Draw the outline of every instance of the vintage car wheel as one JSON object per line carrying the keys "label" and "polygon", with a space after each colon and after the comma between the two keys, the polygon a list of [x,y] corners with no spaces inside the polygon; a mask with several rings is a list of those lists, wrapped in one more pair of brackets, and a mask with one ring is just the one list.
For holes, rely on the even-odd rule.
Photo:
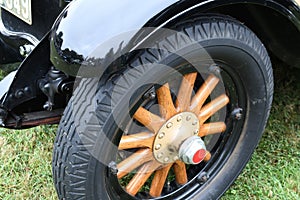
{"label": "vintage car wheel", "polygon": [[[169,46],[172,37],[176,36],[170,48],[163,49],[157,48],[142,50],[128,63],[127,67],[104,81],[95,79],[83,79],[69,103],[60,124],[54,147],[53,162],[53,171],[55,186],[60,199],[207,199],[218,199],[234,181],[250,158],[264,130],[271,106],[273,90],[273,81],[271,63],[264,46],[252,32],[242,24],[228,17],[227,16],[203,16],[177,23],[172,27],[176,32],[159,35],[153,47]],[[193,40],[187,40],[181,37],[182,32]],[[211,59],[203,58],[203,48]]]}

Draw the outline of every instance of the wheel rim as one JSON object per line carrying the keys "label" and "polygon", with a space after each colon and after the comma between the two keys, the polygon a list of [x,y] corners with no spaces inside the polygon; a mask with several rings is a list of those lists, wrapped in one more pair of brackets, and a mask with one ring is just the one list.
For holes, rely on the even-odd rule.
{"label": "wheel rim", "polygon": [[[230,101],[226,94],[224,93],[215,98],[210,101],[207,101],[209,97],[221,80],[215,74],[210,74],[199,88],[197,88],[193,96],[193,91],[198,74],[194,72],[185,75],[181,81],[178,93],[177,98],[173,98],[168,82],[163,85],[155,91],[159,108],[159,114],[153,113],[141,106],[137,110],[133,116],[133,118],[147,128],[147,131],[123,135],[119,144],[119,150],[134,151],[131,155],[119,160],[117,165],[118,171],[117,177],[127,193],[135,197],[141,189],[147,183],[150,187],[142,189],[152,197],[160,197],[165,186],[165,182],[169,179],[170,174],[174,174],[174,178],[177,184],[181,186],[185,185],[189,180],[187,172],[187,164],[178,158],[176,161],[165,163],[157,159],[157,155],[155,155],[155,150],[157,146],[158,134],[162,128],[168,124],[171,119],[184,113],[189,112],[197,116],[200,129],[197,134],[199,138],[204,138],[208,136],[224,132],[226,129],[226,124],[222,121],[213,122],[209,120],[216,113],[226,106]],[[207,163],[211,158],[211,153],[207,151],[201,163]],[[187,136],[185,139],[191,138]]]}

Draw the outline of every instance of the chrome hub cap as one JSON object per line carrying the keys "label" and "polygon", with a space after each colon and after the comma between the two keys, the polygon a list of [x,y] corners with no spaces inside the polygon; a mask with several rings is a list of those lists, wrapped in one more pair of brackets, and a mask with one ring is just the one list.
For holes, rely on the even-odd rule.
{"label": "chrome hub cap", "polygon": [[[200,126],[198,117],[194,113],[190,112],[182,112],[172,117],[167,121],[163,125],[158,132],[155,138],[153,145],[153,151],[154,157],[159,163],[165,164],[172,163],[179,159],[188,164],[196,164],[200,163],[203,159],[203,153],[205,157],[206,149],[204,143],[198,135]],[[193,156],[195,161],[198,161],[193,163]],[[189,140],[191,138],[194,140]],[[201,152],[204,150],[205,152]]]}
{"label": "chrome hub cap", "polygon": [[203,161],[207,153],[205,145],[202,139],[198,136],[192,136],[184,141],[179,150],[179,156],[180,160],[187,164],[191,164],[195,165],[198,164]]}

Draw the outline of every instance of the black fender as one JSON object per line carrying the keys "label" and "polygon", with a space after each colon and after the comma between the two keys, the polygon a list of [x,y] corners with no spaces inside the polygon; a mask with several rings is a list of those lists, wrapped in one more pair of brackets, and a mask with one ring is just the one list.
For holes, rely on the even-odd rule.
{"label": "black fender", "polygon": [[[291,64],[295,65],[300,64],[298,53],[300,45],[300,13],[299,4],[292,0],[180,0],[167,0],[163,1],[159,0],[144,1],[136,0],[125,0],[121,1],[115,0],[100,0],[96,1],[92,0],[77,0],[68,5],[58,18],[54,25],[51,33],[50,52],[50,59],[55,67],[73,76],[78,75],[79,67],[84,73],[79,76],[92,76],[96,74],[102,73],[107,64],[111,63],[114,59],[125,52],[129,52],[142,40],[130,39],[138,34],[140,29],[144,27],[167,27],[174,20],[189,17],[197,13],[206,13],[210,12],[231,15],[245,23],[264,41],[269,50],[280,56]],[[125,38],[116,36],[123,33],[129,33],[129,37]],[[100,45],[101,50],[94,53]],[[276,35],[274,31],[281,32]]]}
{"label": "black fender", "polygon": [[144,1],[136,0],[108,0],[78,0],[70,3],[58,18],[53,27],[50,46],[51,52],[51,60],[55,67],[73,76],[77,75],[80,65],[84,68],[85,74],[94,75],[94,65],[101,63],[110,63],[110,59],[117,53],[121,54],[120,48],[125,49],[128,45],[129,41],[125,41],[122,37],[115,39],[115,47],[111,46],[107,46],[96,56],[91,57],[91,54],[101,45],[122,33],[131,32],[129,38],[135,34],[149,20],[155,15],[159,13],[166,8],[177,2],[177,0],[167,0],[163,1],[159,0]]}
{"label": "black fender", "polygon": [[49,59],[50,55],[50,49],[49,32],[41,40],[33,50],[22,62],[18,67],[18,69],[12,72],[0,81],[0,126],[8,128],[20,129],[21,128],[26,128],[43,124],[47,124],[58,123],[63,110],[67,103],[67,94],[63,93],[55,96],[57,104],[53,110],[47,110],[44,106],[47,101],[47,97],[42,90],[42,81],[47,80],[47,75],[53,66]]}
{"label": "black fender", "polygon": [[[2,126],[7,116],[6,115],[12,111],[18,106],[24,103],[34,99],[38,97],[40,92],[37,84],[38,80],[44,77],[50,69],[51,65],[50,59],[46,57],[50,55],[49,39],[46,37],[50,35],[48,33],[35,48],[31,53],[19,66],[17,70],[12,72],[7,76],[0,82],[0,123]],[[43,103],[44,98],[39,97],[40,100],[41,98]],[[34,104],[35,105],[39,104],[36,101]],[[26,108],[30,107],[28,104]],[[42,108],[42,103],[40,107]]]}

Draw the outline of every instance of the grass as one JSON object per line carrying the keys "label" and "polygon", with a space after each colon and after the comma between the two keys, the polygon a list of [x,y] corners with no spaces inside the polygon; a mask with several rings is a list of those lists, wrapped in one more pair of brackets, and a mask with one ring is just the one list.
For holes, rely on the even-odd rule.
{"label": "grass", "polygon": [[53,142],[55,135],[55,129],[47,126],[40,127],[21,131],[13,131],[1,129],[0,138],[0,199],[4,200],[21,199],[55,199],[56,195],[52,184],[51,165],[51,161]]}
{"label": "grass", "polygon": [[268,125],[260,143],[251,160],[237,180],[234,184],[222,199],[224,200],[243,199],[282,199],[293,200],[300,199],[300,80],[299,82],[300,73],[300,69],[287,69],[285,65],[280,70],[277,66],[275,73],[275,90],[274,101],[269,120]]}
{"label": "grass", "polygon": [[[296,79],[300,77],[300,69],[288,69],[280,63],[276,64],[278,66],[282,66],[281,70],[276,70],[275,94],[273,106],[270,119],[265,133],[255,153],[243,172],[224,196],[222,200],[265,199],[285,199],[292,200],[300,199],[300,91],[300,81]],[[17,199],[57,199],[52,182],[51,165],[51,161],[53,141],[55,136],[56,126],[42,126],[36,128],[20,131],[15,131],[0,129],[0,199],[6,200]]]}

